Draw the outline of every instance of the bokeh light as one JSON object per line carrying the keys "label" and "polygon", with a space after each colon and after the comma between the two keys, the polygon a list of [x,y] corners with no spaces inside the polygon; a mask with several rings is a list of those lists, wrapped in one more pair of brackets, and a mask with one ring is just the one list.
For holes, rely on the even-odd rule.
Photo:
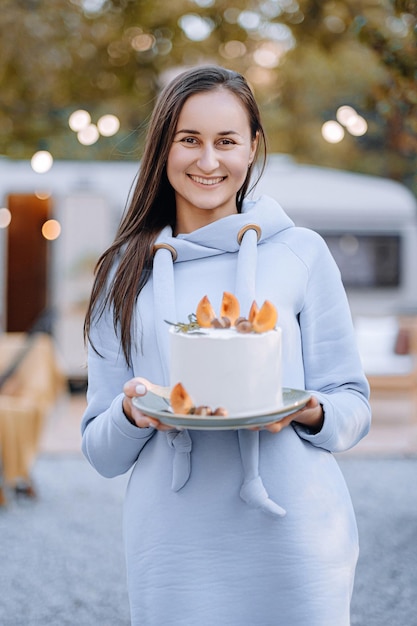
{"label": "bokeh light", "polygon": [[50,191],[44,190],[35,190],[34,193],[37,198],[41,200],[46,200],[50,198],[52,194],[51,193]]}
{"label": "bokeh light", "polygon": [[361,116],[357,114],[356,118],[347,125],[347,129],[350,134],[354,136],[362,136],[366,133],[368,129],[368,125],[365,119]]}
{"label": "bokeh light", "polygon": [[333,15],[329,15],[324,17],[324,24],[329,31],[336,34],[342,34],[346,29],[346,25],[344,21],[339,16]]}
{"label": "bokeh light", "polygon": [[338,108],[336,112],[336,118],[339,123],[345,126],[347,126],[355,120],[357,116],[356,110],[352,107],[348,105],[343,105]]}
{"label": "bokeh light", "polygon": [[181,16],[178,23],[189,40],[194,41],[203,41],[209,37],[214,27],[213,22],[196,14],[191,13]]}
{"label": "bokeh light", "polygon": [[358,114],[354,108],[348,105],[343,105],[337,109],[336,116],[339,123],[346,127],[349,133],[354,136],[361,136],[365,134],[368,129],[368,125],[366,121],[363,117]]}
{"label": "bokeh light", "polygon": [[336,121],[331,120],[326,122],[322,125],[321,132],[324,139],[329,143],[338,143],[344,139],[345,132],[342,126]]}
{"label": "bokeh light", "polygon": [[80,143],[87,146],[92,145],[98,141],[100,135],[97,126],[94,124],[89,124],[88,126],[80,130],[77,134],[77,138]]}
{"label": "bokeh light", "polygon": [[194,0],[194,3],[198,5],[199,7],[203,8],[207,8],[215,5],[215,0]]}
{"label": "bokeh light", "polygon": [[120,127],[120,122],[116,115],[108,114],[104,115],[98,120],[97,125],[99,133],[103,136],[108,137],[115,135],[119,131]]}
{"label": "bokeh light", "polygon": [[11,212],[6,208],[0,208],[0,228],[7,228],[9,225],[11,221],[12,217]]}
{"label": "bokeh light", "polygon": [[74,132],[78,132],[87,127],[91,122],[91,115],[86,111],[81,109],[73,112],[70,116],[68,122],[70,127]]}
{"label": "bokeh light", "polygon": [[220,46],[219,51],[222,56],[227,59],[233,59],[237,58],[242,57],[248,52],[246,46],[243,42],[236,40],[230,40]]}
{"label": "bokeh light", "polygon": [[81,4],[83,9],[85,13],[89,14],[91,13],[92,14],[97,13],[101,11],[106,2],[106,0],[81,0]]}
{"label": "bokeh light", "polygon": [[50,152],[42,150],[37,152],[32,156],[31,161],[31,166],[34,171],[38,173],[45,173],[50,170],[53,164],[53,158]]}
{"label": "bokeh light", "polygon": [[230,7],[230,8],[225,9],[223,16],[226,22],[230,23],[231,24],[237,24],[240,13],[240,9]]}
{"label": "bokeh light", "polygon": [[259,14],[254,11],[246,10],[240,13],[237,20],[238,24],[244,29],[248,31],[254,31],[260,28],[259,27],[261,22],[261,18]]}
{"label": "bokeh light", "polygon": [[142,52],[149,50],[155,45],[156,41],[155,37],[152,34],[141,33],[134,36],[131,41],[131,45],[133,49],[137,51]]}
{"label": "bokeh light", "polygon": [[42,227],[42,234],[44,238],[51,241],[56,239],[60,236],[61,232],[61,226],[58,221],[54,219],[50,219],[45,222]]}
{"label": "bokeh light", "polygon": [[256,49],[253,55],[254,60],[259,66],[271,69],[278,66],[281,58],[286,51],[284,47],[277,42],[270,41],[262,44]]}

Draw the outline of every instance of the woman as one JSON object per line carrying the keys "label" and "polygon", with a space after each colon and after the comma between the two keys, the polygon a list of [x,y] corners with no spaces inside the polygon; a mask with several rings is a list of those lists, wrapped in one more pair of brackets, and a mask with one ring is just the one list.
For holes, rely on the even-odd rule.
{"label": "woman", "polygon": [[[346,485],[332,453],[352,448],[368,431],[370,419],[367,384],[357,354],[349,309],[338,270],[323,240],[314,232],[296,227],[272,198],[247,199],[251,172],[259,155],[265,157],[264,135],[257,106],[245,79],[235,72],[212,66],[192,69],[177,77],[163,90],[154,109],[135,190],[112,246],[100,258],[86,322],[86,334],[89,339],[88,404],[82,423],[84,455],[99,472],[108,478],[132,470],[125,499],[124,528],[132,624],[144,626],[276,626],[348,626],[349,606],[358,551],[356,523]],[[186,320],[204,294],[218,310],[223,291],[234,292],[242,303],[269,299],[276,305],[283,334],[283,386],[312,391],[313,397],[304,409],[260,431],[177,431],[138,411],[131,398],[147,393],[143,378],[167,386],[168,334],[164,320]],[[251,483],[247,480],[248,464],[259,456],[259,475]],[[240,490],[243,479],[250,488]]]}

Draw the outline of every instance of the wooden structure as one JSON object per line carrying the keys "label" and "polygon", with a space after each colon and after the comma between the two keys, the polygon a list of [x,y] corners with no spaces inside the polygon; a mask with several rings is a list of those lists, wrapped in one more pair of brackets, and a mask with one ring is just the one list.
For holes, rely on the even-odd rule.
{"label": "wooden structure", "polygon": [[0,338],[0,503],[5,503],[5,487],[18,488],[21,484],[30,496],[33,491],[31,477],[31,470],[38,453],[40,441],[47,414],[64,388],[64,379],[57,364],[53,341],[50,335],[42,332],[37,332],[31,335],[23,333],[3,333]]}
{"label": "wooden structure", "polygon": [[406,407],[409,419],[417,423],[417,317],[398,317],[398,334],[396,343],[394,349],[396,354],[401,355],[409,355],[411,366],[407,371],[378,374],[368,374],[367,376],[371,389],[371,403],[376,404],[382,402],[389,402],[394,405]]}

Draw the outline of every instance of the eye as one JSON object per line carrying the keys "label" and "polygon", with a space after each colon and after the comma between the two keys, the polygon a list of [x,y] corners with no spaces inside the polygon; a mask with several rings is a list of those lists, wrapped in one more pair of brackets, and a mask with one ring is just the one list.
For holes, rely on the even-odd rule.
{"label": "eye", "polygon": [[183,137],[180,141],[180,143],[194,145],[198,143],[198,141],[195,137],[191,137],[189,136],[187,137]]}
{"label": "eye", "polygon": [[231,146],[235,145],[235,141],[229,138],[223,138],[218,141],[218,145],[223,146]]}

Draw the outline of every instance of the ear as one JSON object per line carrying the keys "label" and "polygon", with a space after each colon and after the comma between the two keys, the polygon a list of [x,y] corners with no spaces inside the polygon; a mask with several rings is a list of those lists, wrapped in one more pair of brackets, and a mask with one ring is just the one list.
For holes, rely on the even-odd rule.
{"label": "ear", "polygon": [[255,157],[258,146],[259,140],[259,132],[257,132],[255,138],[253,139],[251,143],[251,147],[249,159],[249,166],[251,165]]}

